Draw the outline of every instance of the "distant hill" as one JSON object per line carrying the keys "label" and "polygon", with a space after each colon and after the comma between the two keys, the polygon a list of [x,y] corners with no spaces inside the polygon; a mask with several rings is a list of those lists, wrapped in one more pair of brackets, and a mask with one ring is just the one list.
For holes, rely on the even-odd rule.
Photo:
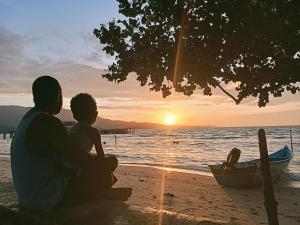
{"label": "distant hill", "polygon": [[[18,124],[23,116],[30,108],[31,107],[13,106],[1,106],[0,104],[0,130],[15,129]],[[160,128],[165,127],[164,125],[160,124],[153,123],[149,123],[145,122],[141,123],[133,121],[129,122],[117,120],[103,119],[105,118],[98,117],[94,125],[96,127],[104,129],[123,128],[132,128],[141,129],[156,128]],[[71,111],[66,109],[63,109],[57,117],[61,119],[63,121],[74,121]]]}

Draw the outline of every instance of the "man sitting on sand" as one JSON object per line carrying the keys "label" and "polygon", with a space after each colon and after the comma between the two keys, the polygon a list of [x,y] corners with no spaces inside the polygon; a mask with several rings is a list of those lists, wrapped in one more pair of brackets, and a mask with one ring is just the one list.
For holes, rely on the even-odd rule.
{"label": "man sitting on sand", "polygon": [[[59,113],[62,107],[62,90],[57,80],[49,76],[43,76],[36,79],[32,86],[33,98],[35,106],[26,113],[18,126],[11,145],[11,164],[12,174],[18,198],[19,206],[29,209],[44,210],[53,209],[62,202],[71,204],[92,198],[101,191],[109,190],[113,183],[107,179],[117,167],[118,163],[117,158],[111,157],[107,162],[104,158],[100,164],[98,157],[87,152],[80,151],[77,146],[70,142],[67,132],[62,122],[54,116]],[[70,168],[63,165],[65,161],[78,166]]]}

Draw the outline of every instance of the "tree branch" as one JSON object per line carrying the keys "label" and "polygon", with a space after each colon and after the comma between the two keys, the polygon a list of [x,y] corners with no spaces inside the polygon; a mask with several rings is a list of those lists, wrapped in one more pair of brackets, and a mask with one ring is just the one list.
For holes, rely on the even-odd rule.
{"label": "tree branch", "polygon": [[237,98],[235,97],[223,88],[220,84],[216,83],[216,86],[220,88],[224,93],[232,99],[234,100],[237,105],[241,102],[242,99],[241,98]]}

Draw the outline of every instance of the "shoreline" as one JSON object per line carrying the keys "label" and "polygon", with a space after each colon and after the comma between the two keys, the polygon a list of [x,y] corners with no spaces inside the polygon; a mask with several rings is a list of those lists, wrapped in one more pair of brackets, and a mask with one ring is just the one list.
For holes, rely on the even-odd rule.
{"label": "shoreline", "polygon": [[140,167],[153,168],[162,170],[178,172],[191,174],[200,175],[206,176],[213,177],[213,174],[209,172],[201,171],[197,170],[187,169],[175,167],[162,166],[158,165],[147,164],[129,163],[121,163],[118,165],[125,166]]}
{"label": "shoreline", "polygon": [[[267,217],[264,206],[263,190],[262,187],[256,187],[249,189],[240,189],[224,187],[218,185],[213,177],[201,174],[187,173],[183,171],[179,171],[136,165],[119,165],[115,173],[119,180],[114,187],[118,188],[123,187],[133,187],[133,194],[119,213],[120,205],[115,205],[110,209],[113,216],[117,216],[120,212],[128,221],[133,220],[125,224],[157,224],[157,217],[163,217],[167,220],[173,218],[169,224],[226,224],[230,225],[237,224],[245,225],[256,224],[267,224]],[[279,202],[278,209],[279,220],[281,225],[300,224],[300,188],[291,187],[282,182],[277,182],[274,186],[276,200]],[[11,177],[9,157],[0,157],[0,205],[10,205],[16,202],[16,197]],[[95,210],[104,210],[100,203],[94,202],[75,208],[69,211],[77,211],[78,216],[88,215]],[[152,223],[133,223],[146,215]],[[135,213],[136,217],[132,217],[132,209]],[[177,220],[182,222],[175,223]]]}
{"label": "shoreline", "polygon": [[[162,170],[178,172],[190,174],[206,176],[210,177],[214,177],[212,173],[210,172],[198,170],[188,169],[176,167],[170,167],[161,165],[149,164],[129,163],[125,163],[119,163],[119,166],[137,167],[141,167],[158,169]],[[300,180],[292,179],[285,177],[288,176],[288,173],[285,174],[287,175],[283,174],[279,181],[280,182],[285,182],[287,187],[288,186],[298,188],[300,188]],[[0,154],[0,162],[2,158],[10,160],[10,155],[6,154]]]}
{"label": "shoreline", "polygon": [[[127,162],[123,163],[119,163],[119,165],[125,166],[140,167],[146,167],[159,169],[173,171],[177,172],[181,172],[185,173],[194,174],[206,176],[213,177],[213,174],[210,172],[202,171],[198,170],[188,169],[176,167],[170,167],[161,165],[149,164],[130,163],[125,163]],[[10,155],[8,154],[0,154],[0,161],[2,157],[3,158],[11,160],[10,159]]]}

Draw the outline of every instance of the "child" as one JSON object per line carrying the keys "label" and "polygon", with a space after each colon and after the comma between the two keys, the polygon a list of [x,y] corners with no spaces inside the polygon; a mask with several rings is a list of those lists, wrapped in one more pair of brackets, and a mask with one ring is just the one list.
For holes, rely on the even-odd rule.
{"label": "child", "polygon": [[[93,146],[95,146],[96,152],[99,159],[99,163],[107,164],[114,156],[106,157],[104,153],[101,141],[101,137],[99,131],[91,125],[95,122],[98,115],[97,107],[95,99],[90,95],[86,93],[80,93],[71,99],[71,109],[74,118],[78,123],[73,126],[70,130],[69,133],[71,141],[78,146],[81,151],[85,151],[90,153]],[[112,176],[113,184],[118,180],[113,174]]]}
{"label": "child", "polygon": [[71,99],[71,108],[73,115],[74,119],[79,122],[70,129],[69,133],[71,137],[72,141],[78,142],[81,150],[84,151],[90,152],[94,144],[97,152],[97,157],[101,158],[105,158],[105,157],[101,142],[101,137],[99,131],[91,126],[95,122],[98,115],[97,107],[96,102],[92,96],[88,94],[84,93],[80,93]]}

